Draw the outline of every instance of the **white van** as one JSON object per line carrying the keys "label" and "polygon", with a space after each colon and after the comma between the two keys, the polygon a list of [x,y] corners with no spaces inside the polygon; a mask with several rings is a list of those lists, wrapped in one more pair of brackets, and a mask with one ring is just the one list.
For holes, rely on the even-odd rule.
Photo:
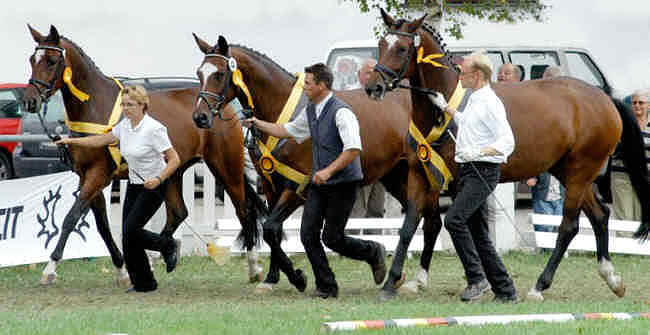
{"label": "white van", "polygon": [[[482,46],[447,46],[448,51],[454,56],[463,56],[480,49],[485,50],[492,61],[495,71],[492,80],[496,81],[496,70],[505,63],[511,63],[519,66],[523,73],[523,80],[536,79],[541,77],[546,67],[551,65],[560,66],[565,75],[580,79],[588,83],[601,88],[606,92],[611,93],[613,89],[601,69],[597,65],[594,59],[586,49],[571,47],[527,46],[503,46],[486,45]],[[369,58],[378,59],[378,44],[376,40],[358,40],[354,41],[345,41],[334,44],[330,49],[327,56],[327,64],[334,73],[334,79],[333,88],[337,90],[358,86],[358,80],[356,74],[363,60]]]}

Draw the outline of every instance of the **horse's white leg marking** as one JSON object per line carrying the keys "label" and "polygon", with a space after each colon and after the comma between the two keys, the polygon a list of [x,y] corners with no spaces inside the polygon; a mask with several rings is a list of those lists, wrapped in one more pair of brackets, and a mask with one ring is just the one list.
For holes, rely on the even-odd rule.
{"label": "horse's white leg marking", "polygon": [[414,279],[407,282],[400,287],[400,291],[407,293],[417,293],[419,289],[427,288],[428,283],[428,273],[424,268],[420,268],[416,274]]}
{"label": "horse's white leg marking", "polygon": [[262,267],[258,265],[258,251],[254,248],[247,252],[248,267],[249,273],[249,280],[251,283],[263,281]]}
{"label": "horse's white leg marking", "polygon": [[603,259],[600,261],[599,272],[600,276],[606,281],[610,289],[619,297],[623,297],[625,293],[625,287],[620,276],[615,274],[615,271],[612,263],[609,260]]}
{"label": "horse's white leg marking", "polygon": [[130,277],[129,276],[125,266],[124,265],[121,267],[116,269],[117,283],[119,287],[130,287],[131,285]]}
{"label": "horse's white leg marking", "polygon": [[56,269],[57,262],[53,260],[50,259],[47,264],[42,273],[42,276],[40,282],[43,285],[47,285],[54,284],[56,280],[57,275],[55,271]]}

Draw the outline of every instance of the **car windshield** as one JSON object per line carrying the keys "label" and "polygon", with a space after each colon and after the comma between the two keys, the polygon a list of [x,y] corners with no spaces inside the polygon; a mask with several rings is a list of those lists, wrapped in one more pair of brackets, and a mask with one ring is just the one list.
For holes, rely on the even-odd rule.
{"label": "car windshield", "polygon": [[[60,120],[65,120],[65,109],[62,97],[60,92],[58,92],[51,97],[47,105],[47,112],[45,116],[45,122],[56,122]],[[28,120],[38,120],[38,115],[35,113],[23,113],[23,119]],[[41,111],[42,113],[45,109],[45,104],[43,104]]]}

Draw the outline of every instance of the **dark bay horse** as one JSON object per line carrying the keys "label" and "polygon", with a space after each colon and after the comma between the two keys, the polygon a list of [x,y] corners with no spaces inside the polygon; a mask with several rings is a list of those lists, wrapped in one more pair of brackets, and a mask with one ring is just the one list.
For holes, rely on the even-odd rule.
{"label": "dark bay horse", "polygon": [[[381,181],[389,192],[407,209],[407,214],[414,223],[408,226],[411,238],[420,220],[424,216],[424,249],[420,264],[424,271],[424,285],[435,242],[442,226],[438,206],[439,189],[432,192],[417,158],[407,146],[406,140],[411,105],[408,94],[400,93],[389,94],[382,103],[369,99],[362,90],[336,91],[335,94],[349,104],[359,120],[363,147],[361,158],[365,184]],[[210,127],[217,119],[218,107],[236,98],[258,118],[271,122],[276,122],[298,79],[264,55],[245,47],[228,44],[225,38],[220,36],[216,45],[211,45],[194,35],[198,47],[206,55],[198,70],[203,98],[207,103],[197,104],[193,117],[199,127]],[[273,180],[272,184],[264,178],[264,188],[272,211],[264,225],[264,238],[271,248],[271,263],[269,273],[263,284],[258,285],[259,290],[270,289],[279,279],[279,269],[284,272],[292,284],[302,291],[306,283],[300,270],[294,270],[291,262],[280,247],[282,223],[293,211],[305,202],[296,192],[296,187],[287,187],[283,180]],[[312,158],[310,141],[298,145],[294,140],[287,140],[275,151],[277,159],[308,176],[311,172]],[[232,72],[239,69],[246,89],[232,84]],[[396,260],[404,261],[408,243],[400,243],[395,255]],[[453,146],[446,145],[443,151],[448,155],[453,155]],[[252,159],[262,176],[258,155]],[[391,293],[402,283],[391,282]],[[414,178],[420,183],[409,183]],[[400,267],[398,279],[402,276]]]}
{"label": "dark bay horse", "polygon": [[[193,103],[198,92],[197,88],[150,91],[151,104],[146,112],[166,126],[173,145],[181,158],[181,166],[170,179],[165,198],[167,221],[162,233],[171,237],[188,213],[182,194],[182,175],[187,168],[202,158],[218,180],[224,183],[225,188],[232,200],[243,228],[240,237],[247,250],[252,251],[258,240],[257,217],[266,210],[256,193],[244,180],[243,163],[243,135],[237,121],[219,123],[210,129],[200,130],[194,127],[191,116]],[[24,98],[26,110],[33,113],[40,111],[42,103],[58,90],[62,91],[68,122],[92,124],[108,131],[113,124],[109,124],[115,101],[120,92],[120,87],[113,79],[102,74],[89,57],[72,41],[60,35],[52,25],[47,37],[28,27],[37,45],[35,52],[30,58],[32,73]],[[109,227],[104,197],[101,191],[115,178],[116,165],[107,148],[96,149],[70,146],[69,150],[74,170],[80,177],[79,196],[64,219],[58,242],[43,273],[42,284],[54,283],[56,263],[61,259],[67,239],[81,216],[91,209],[95,217],[99,233],[105,242],[118,273],[123,281],[128,282],[128,276],[123,268],[123,258],[112,237]],[[71,70],[70,84],[65,83],[61,75]],[[256,266],[250,270],[256,278],[262,270]],[[87,136],[87,133],[72,131],[70,136]],[[85,101],[77,97],[89,94],[89,99]],[[256,252],[249,252],[249,257],[256,257]],[[225,113],[233,113],[231,108]]]}
{"label": "dark bay horse", "polygon": [[[646,240],[650,226],[650,189],[639,127],[629,109],[600,90],[579,80],[564,77],[556,79],[527,81],[516,85],[492,84],[493,89],[503,102],[514,134],[516,144],[515,151],[501,168],[501,183],[522,180],[548,170],[567,188],[563,216],[555,248],[547,265],[528,295],[532,299],[543,300],[542,291],[550,287],[555,272],[569,244],[578,232],[578,215],[582,210],[590,220],[596,239],[600,275],[617,296],[622,297],[626,291],[620,275],[616,275],[608,251],[608,226],[609,210],[592,191],[592,183],[620,139],[626,156],[626,163],[636,193],[643,204],[643,219],[635,236]],[[438,126],[442,112],[432,104],[427,95],[434,91],[442,92],[448,100],[458,85],[458,74],[451,62],[438,33],[423,23],[424,17],[413,21],[395,20],[382,9],[381,13],[388,30],[387,35],[379,41],[380,57],[376,70],[366,87],[367,93],[380,100],[385,92],[398,87],[400,79],[409,78],[413,104],[413,119],[423,132]]]}

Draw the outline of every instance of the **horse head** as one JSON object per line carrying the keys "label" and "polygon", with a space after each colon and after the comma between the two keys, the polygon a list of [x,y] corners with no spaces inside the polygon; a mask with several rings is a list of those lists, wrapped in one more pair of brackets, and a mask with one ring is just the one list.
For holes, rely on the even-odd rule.
{"label": "horse head", "polygon": [[64,83],[63,78],[63,73],[66,66],[65,50],[61,43],[61,38],[56,28],[51,25],[49,35],[44,36],[29,25],[28,26],[31,34],[37,45],[34,52],[29,59],[32,71],[28,86],[25,91],[23,99],[25,110],[32,113],[36,113],[40,111],[42,103],[50,98],[57,90],[62,88]]}
{"label": "horse head", "polygon": [[193,35],[199,48],[205,55],[203,61],[197,70],[197,75],[200,81],[200,91],[198,94],[192,117],[197,127],[207,129],[211,128],[215,116],[222,118],[222,108],[235,98],[237,93],[237,87],[231,88],[231,82],[238,80],[237,74],[241,75],[237,68],[237,61],[230,54],[230,48],[228,43],[223,36],[219,36],[217,44],[212,46],[200,38],[195,33]]}
{"label": "horse head", "polygon": [[[425,15],[418,19],[409,21],[403,19],[395,20],[381,8],[381,15],[388,31],[379,41],[379,59],[374,71],[365,88],[368,95],[375,99],[382,99],[386,92],[405,86],[401,83],[405,78],[410,80],[410,88],[419,91],[422,86],[445,92],[442,81],[442,71],[449,68],[450,61],[440,37],[435,31],[424,24]],[[438,76],[429,76],[429,71],[440,71]],[[428,78],[439,78],[434,82],[426,82]]]}

